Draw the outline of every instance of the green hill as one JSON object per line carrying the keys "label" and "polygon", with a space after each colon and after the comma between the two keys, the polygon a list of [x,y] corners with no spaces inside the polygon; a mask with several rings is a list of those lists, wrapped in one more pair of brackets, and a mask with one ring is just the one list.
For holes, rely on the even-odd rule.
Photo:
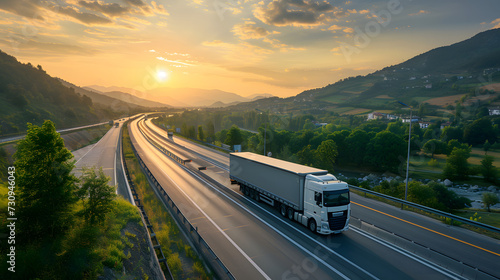
{"label": "green hill", "polygon": [[[495,101],[498,97],[498,93],[494,93],[496,86],[487,88],[491,90],[484,96],[484,86],[500,82],[500,29],[493,29],[478,34],[467,40],[448,46],[437,48],[417,56],[397,65],[391,66],[367,75],[347,78],[321,88],[307,90],[293,97],[282,99],[263,99],[258,102],[244,103],[234,106],[240,109],[247,108],[251,110],[256,107],[261,109],[284,113],[302,112],[307,114],[322,113],[329,111],[341,114],[365,114],[370,111],[379,110],[396,110],[402,107],[395,101],[401,101],[416,107],[422,103],[428,103],[435,110],[441,110],[451,105],[455,105],[455,101],[466,95],[469,100],[476,98],[481,100],[482,105]],[[442,97],[450,99],[443,102]]]}
{"label": "green hill", "polygon": [[45,119],[50,119],[55,123],[58,129],[63,128],[95,123],[128,114],[143,110],[145,108],[118,101],[120,106],[114,108],[110,107],[114,100],[110,98],[108,105],[94,103],[89,96],[79,94],[72,88],[66,87],[58,80],[48,75],[39,64],[36,68],[29,63],[25,64],[18,62],[16,58],[0,51],[0,135],[22,132],[26,130],[26,122],[41,125]]}

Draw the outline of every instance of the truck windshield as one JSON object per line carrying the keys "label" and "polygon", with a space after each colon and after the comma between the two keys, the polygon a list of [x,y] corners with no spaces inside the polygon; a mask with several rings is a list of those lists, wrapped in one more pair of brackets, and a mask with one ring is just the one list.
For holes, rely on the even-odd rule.
{"label": "truck windshield", "polygon": [[347,190],[341,190],[337,191],[325,191],[324,194],[324,206],[327,207],[341,206],[346,205],[350,203],[349,191]]}

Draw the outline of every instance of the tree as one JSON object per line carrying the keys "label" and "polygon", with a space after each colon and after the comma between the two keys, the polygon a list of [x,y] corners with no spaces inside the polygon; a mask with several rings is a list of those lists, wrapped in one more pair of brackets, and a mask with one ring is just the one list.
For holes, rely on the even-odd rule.
{"label": "tree", "polygon": [[215,128],[213,122],[210,120],[209,120],[206,125],[207,127],[207,133],[206,138],[208,142],[212,143],[215,139]]}
{"label": "tree", "polygon": [[83,203],[83,208],[81,212],[88,224],[92,225],[101,224],[104,220],[106,215],[113,207],[113,201],[116,196],[114,187],[109,185],[110,178],[105,175],[101,167],[96,175],[95,169],[84,169],[83,174],[80,179],[82,184],[78,191],[78,195],[81,199]]}
{"label": "tree", "polygon": [[493,193],[489,193],[485,192],[484,194],[483,192],[482,199],[483,203],[486,207],[488,212],[490,212],[490,206],[494,205],[498,203],[499,203],[499,199],[497,195]]}
{"label": "tree", "polygon": [[463,135],[463,129],[462,129],[459,127],[447,126],[449,127],[445,127],[442,131],[441,138],[442,141],[449,142],[449,141],[454,139],[460,141],[462,141]]}
{"label": "tree", "polygon": [[316,157],[315,150],[314,151],[311,147],[311,145],[307,145],[301,150],[297,153],[297,157],[299,161],[299,163],[306,165],[312,165],[315,161]]}
{"label": "tree", "polygon": [[483,150],[485,151],[485,155],[486,155],[488,151],[491,147],[491,145],[487,139],[483,145]]}
{"label": "tree", "polygon": [[457,140],[455,139],[453,139],[449,141],[447,145],[447,155],[451,154],[454,148],[464,149],[468,151],[470,154],[471,150],[471,146],[465,143],[461,143]]}
{"label": "tree", "polygon": [[196,138],[196,130],[194,125],[190,125],[189,127],[188,125],[187,137],[194,139]]}
{"label": "tree", "polygon": [[199,140],[204,141],[205,137],[204,134],[203,127],[202,125],[198,125],[198,138]]}
{"label": "tree", "polygon": [[390,171],[396,172],[399,166],[406,163],[406,150],[407,146],[405,141],[395,134],[388,131],[383,131],[376,134],[374,138],[370,142],[367,148],[367,152],[364,161],[373,167],[381,171],[389,170]]}
{"label": "tree", "polygon": [[225,140],[225,144],[227,144],[231,146],[232,148],[234,145],[238,145],[242,143],[243,139],[241,132],[241,130],[235,125],[233,125],[228,132]]}
{"label": "tree", "polygon": [[450,155],[448,156],[445,167],[443,173],[446,178],[451,178],[464,179],[468,178],[469,168],[467,160],[470,156],[470,152],[464,149],[454,148]]}
{"label": "tree", "polygon": [[431,153],[432,156],[430,157],[434,158],[434,155],[437,154],[445,154],[447,150],[447,144],[439,140],[433,139],[431,139],[424,144],[423,148],[424,152],[429,153]]}
{"label": "tree", "polygon": [[408,196],[408,200],[412,202],[434,208],[438,208],[438,200],[434,191],[433,188],[429,187],[429,186],[417,181],[413,181],[409,183]]}
{"label": "tree", "polygon": [[471,145],[475,146],[482,144],[487,140],[491,143],[496,142],[496,135],[491,122],[488,118],[484,117],[486,118],[479,119],[475,121],[471,124],[465,127],[464,132],[464,141]]}
{"label": "tree", "polygon": [[350,155],[351,162],[359,166],[361,166],[363,162],[363,159],[365,155],[367,147],[370,141],[369,134],[362,130],[355,130],[346,138],[345,142],[347,143],[347,150]]}
{"label": "tree", "polygon": [[26,137],[18,143],[16,154],[14,154],[18,188],[18,216],[23,218],[19,220],[19,231],[26,239],[39,240],[45,237],[55,237],[62,233],[72,224],[72,207],[77,200],[76,191],[77,179],[71,172],[75,164],[69,161],[73,156],[69,150],[65,148],[63,140],[57,132],[53,122],[46,120],[41,127],[29,123]]}
{"label": "tree", "polygon": [[323,165],[327,167],[331,167],[332,171],[335,163],[335,160],[338,155],[337,147],[336,143],[332,140],[324,140],[318,147],[316,151],[318,157]]}
{"label": "tree", "polygon": [[481,173],[486,181],[493,182],[495,182],[497,177],[497,171],[495,167],[493,165],[494,157],[492,156],[485,155],[482,161],[481,162],[481,168],[480,166]]}

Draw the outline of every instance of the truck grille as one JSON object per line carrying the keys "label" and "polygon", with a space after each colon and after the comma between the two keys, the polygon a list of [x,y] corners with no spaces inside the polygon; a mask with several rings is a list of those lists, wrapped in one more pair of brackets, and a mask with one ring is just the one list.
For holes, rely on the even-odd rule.
{"label": "truck grille", "polygon": [[328,213],[328,219],[330,230],[340,230],[344,228],[347,220],[347,211],[342,211],[344,212],[334,212]]}

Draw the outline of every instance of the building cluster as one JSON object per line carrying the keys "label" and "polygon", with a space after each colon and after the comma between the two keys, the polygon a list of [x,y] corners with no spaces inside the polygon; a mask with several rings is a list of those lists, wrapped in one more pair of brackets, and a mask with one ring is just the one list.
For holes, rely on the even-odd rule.
{"label": "building cluster", "polygon": [[[433,122],[429,122],[423,121],[423,119],[418,116],[413,116],[412,115],[411,120],[409,116],[399,116],[388,114],[377,112],[373,112],[368,114],[367,120],[400,120],[404,123],[408,123],[411,121],[412,123],[418,123],[420,127],[420,128],[425,129],[429,127],[432,123]],[[449,122],[442,122],[440,128],[443,129],[446,127],[451,125],[451,123]],[[500,107],[498,110],[500,116]]]}

